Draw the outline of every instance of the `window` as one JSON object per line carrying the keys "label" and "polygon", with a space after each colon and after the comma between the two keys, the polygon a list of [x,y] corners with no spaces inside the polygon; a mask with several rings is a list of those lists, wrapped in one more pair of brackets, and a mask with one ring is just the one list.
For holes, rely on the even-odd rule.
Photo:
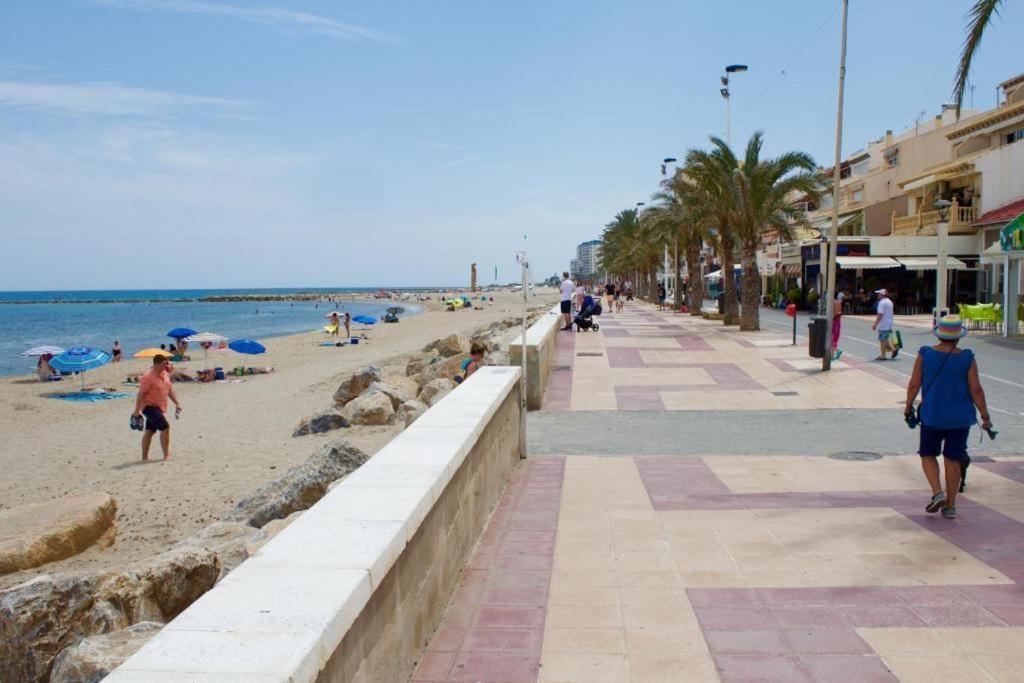
{"label": "window", "polygon": [[893,168],[899,166],[899,152],[898,148],[887,151],[885,154],[885,158],[886,164],[888,168]]}
{"label": "window", "polygon": [[1020,129],[1010,133],[1005,136],[1005,144],[1011,144],[1019,140],[1024,139],[1024,129]]}
{"label": "window", "polygon": [[852,194],[852,202],[859,202],[863,201],[863,189],[857,189]]}

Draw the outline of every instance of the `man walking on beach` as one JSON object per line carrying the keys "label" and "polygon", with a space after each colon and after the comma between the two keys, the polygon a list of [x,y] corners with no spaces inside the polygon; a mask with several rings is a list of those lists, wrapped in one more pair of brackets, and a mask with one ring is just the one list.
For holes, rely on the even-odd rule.
{"label": "man walking on beach", "polygon": [[561,284],[560,297],[560,310],[565,324],[561,331],[567,331],[572,329],[571,318],[572,299],[574,295],[575,286],[573,282],[569,277],[569,272],[563,272],[563,280]]}
{"label": "man walking on beach", "polygon": [[176,405],[175,418],[179,415],[182,409],[172,385],[166,357],[158,354],[153,357],[153,367],[140,378],[138,394],[133,414],[136,418],[143,414],[146,418],[145,427],[141,442],[142,450],[142,460],[146,462],[154,432],[160,432],[160,443],[165,461],[171,459],[170,446],[170,426],[165,415],[169,397]]}
{"label": "man walking on beach", "polygon": [[887,350],[891,352],[893,361],[897,358],[899,351],[892,343],[891,339],[894,325],[893,313],[894,309],[892,301],[887,297],[887,290],[883,288],[875,291],[878,297],[876,320],[871,329],[877,331],[877,336],[880,346],[880,356],[875,359],[882,361],[887,360],[886,355]]}

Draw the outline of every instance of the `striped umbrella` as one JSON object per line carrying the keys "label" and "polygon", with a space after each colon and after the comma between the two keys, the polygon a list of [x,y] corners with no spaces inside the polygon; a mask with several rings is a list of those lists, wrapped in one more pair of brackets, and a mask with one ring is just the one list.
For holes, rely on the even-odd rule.
{"label": "striped umbrella", "polygon": [[29,349],[20,354],[21,356],[36,357],[49,354],[55,356],[62,353],[66,350],[62,347],[47,345],[40,346],[37,346]]}
{"label": "striped umbrella", "polygon": [[78,372],[81,377],[83,391],[84,389],[84,372],[102,366],[111,360],[111,355],[104,351],[87,347],[75,347],[56,356],[50,361],[50,366],[59,372]]}
{"label": "striped umbrella", "polygon": [[212,345],[227,342],[227,338],[219,334],[211,332],[200,332],[184,338],[190,344],[195,343],[199,343],[202,347],[204,351],[204,361],[206,369],[208,369],[208,350]]}

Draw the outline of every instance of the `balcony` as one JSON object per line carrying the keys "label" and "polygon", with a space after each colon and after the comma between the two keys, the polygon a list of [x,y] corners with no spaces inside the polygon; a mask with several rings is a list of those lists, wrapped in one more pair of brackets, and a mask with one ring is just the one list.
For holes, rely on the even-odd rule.
{"label": "balcony", "polygon": [[[891,231],[891,236],[933,236],[937,234],[937,225],[939,221],[939,213],[936,209],[908,216],[898,217],[894,212],[892,216]],[[974,234],[976,229],[972,224],[976,217],[976,208],[971,206],[961,207],[954,203],[950,208],[949,219],[949,234]]]}

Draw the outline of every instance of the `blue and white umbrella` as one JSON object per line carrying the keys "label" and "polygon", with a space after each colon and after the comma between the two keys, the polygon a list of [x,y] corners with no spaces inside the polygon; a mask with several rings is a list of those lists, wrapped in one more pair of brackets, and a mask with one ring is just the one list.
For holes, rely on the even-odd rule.
{"label": "blue and white umbrella", "polygon": [[87,347],[75,347],[56,356],[48,362],[52,368],[61,372],[76,372],[80,374],[84,391],[84,372],[100,367],[111,360],[111,355],[104,351]]}
{"label": "blue and white umbrella", "polygon": [[207,370],[208,368],[208,350],[212,347],[228,341],[223,335],[211,332],[200,332],[189,336],[184,339],[190,344],[195,343],[199,343],[204,351],[204,363]]}

